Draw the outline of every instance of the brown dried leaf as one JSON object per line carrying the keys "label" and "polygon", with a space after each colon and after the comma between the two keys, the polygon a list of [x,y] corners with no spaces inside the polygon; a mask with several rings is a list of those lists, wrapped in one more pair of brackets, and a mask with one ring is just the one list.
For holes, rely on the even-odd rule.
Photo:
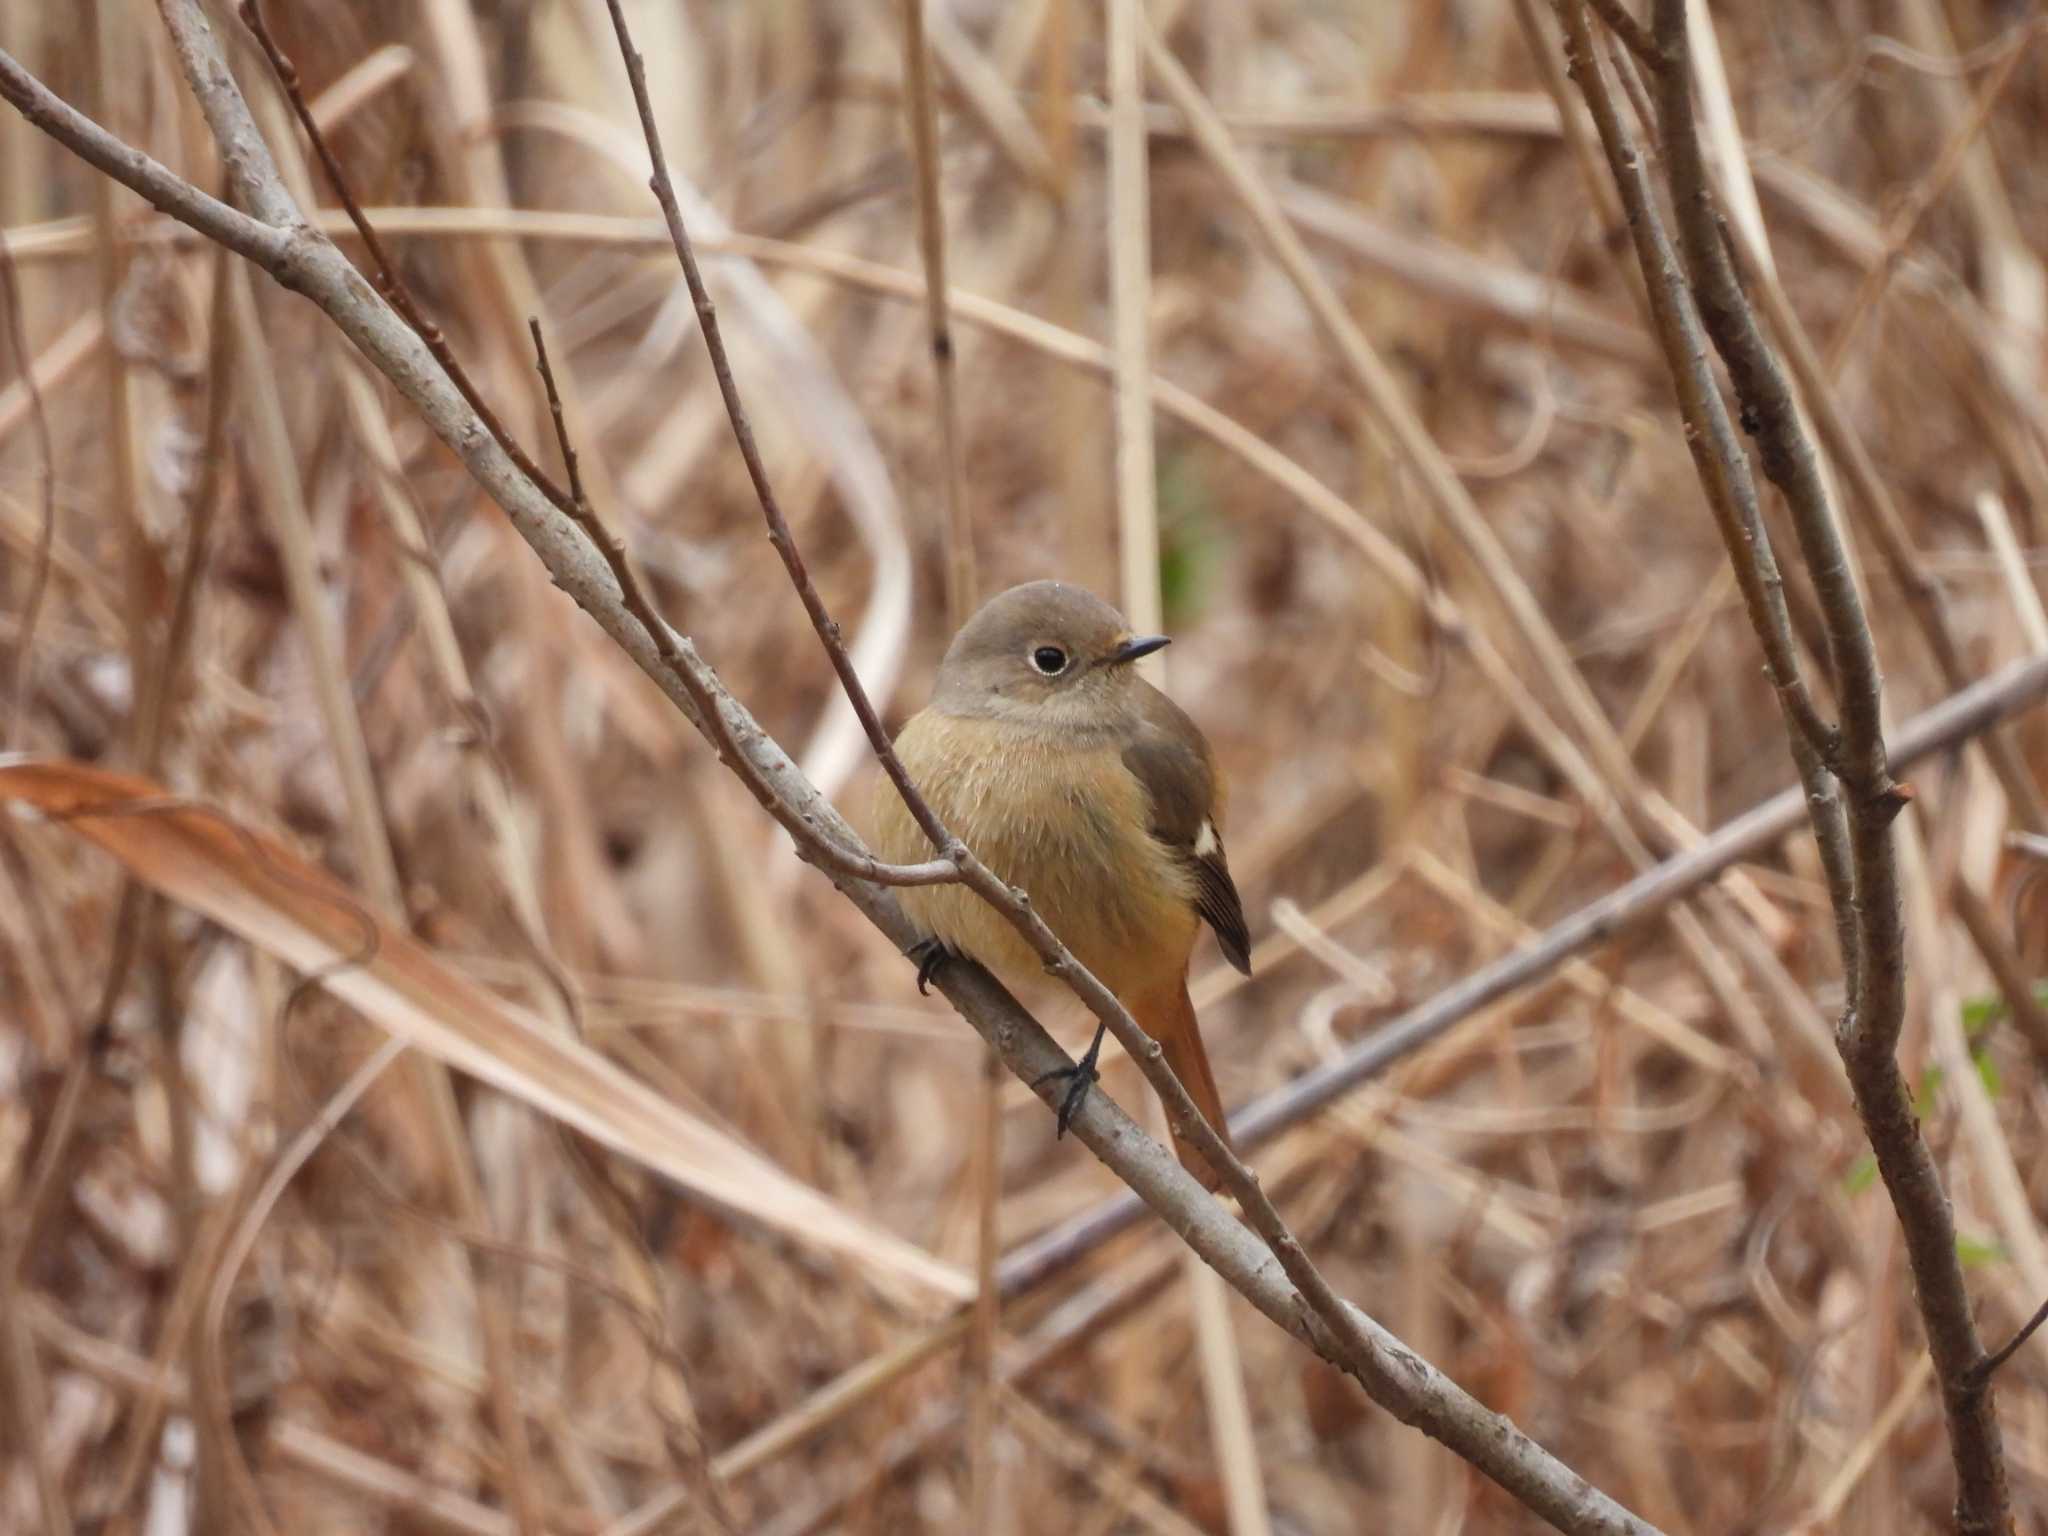
{"label": "brown dried leaf", "polygon": [[972,1294],[964,1274],[834,1203],[727,1135],[670,1103],[581,1042],[549,1034],[529,1014],[443,965],[428,948],[383,921],[338,881],[274,839],[241,826],[216,809],[168,794],[157,784],[63,759],[0,761],[0,799],[32,808],[115,856],[137,878],[282,960],[404,1041],[709,1199],[734,1208],[797,1239],[846,1255],[883,1276],[908,1280],[952,1299]]}

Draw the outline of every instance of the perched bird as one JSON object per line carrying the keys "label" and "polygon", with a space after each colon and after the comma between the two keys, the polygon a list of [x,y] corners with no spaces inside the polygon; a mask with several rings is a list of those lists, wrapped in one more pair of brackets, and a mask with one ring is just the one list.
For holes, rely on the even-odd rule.
{"label": "perched bird", "polygon": [[[1220,828],[1224,794],[1207,740],[1187,714],[1137,673],[1132,663],[1169,643],[1165,637],[1135,637],[1118,611],[1086,591],[1051,580],[1014,587],[990,600],[956,635],[940,666],[931,704],[905,724],[894,745],[910,776],[938,816],[997,876],[1028,894],[1037,912],[1074,955],[1126,1005],[1219,1134],[1226,1128],[1222,1104],[1187,988],[1188,960],[1204,919],[1230,963],[1249,975],[1249,939],[1241,902],[1227,866]],[[1043,974],[1039,959],[1009,922],[964,885],[907,887],[899,893],[907,913],[936,947],[926,953],[967,955],[1016,984]],[[873,819],[877,852],[893,862],[921,862],[935,853],[886,778],[878,789]],[[1100,1028],[1080,1065],[1061,1124],[1092,1080],[1103,1034]],[[1200,1154],[1176,1132],[1176,1150],[1191,1173],[1215,1182]]]}

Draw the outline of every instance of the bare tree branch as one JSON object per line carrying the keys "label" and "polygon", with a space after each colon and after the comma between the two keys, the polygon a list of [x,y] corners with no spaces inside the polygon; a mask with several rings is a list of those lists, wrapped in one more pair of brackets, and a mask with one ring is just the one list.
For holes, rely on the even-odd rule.
{"label": "bare tree branch", "polygon": [[1854,924],[1856,945],[1846,1010],[1836,1036],[1857,1106],[1903,1231],[1933,1360],[1941,1383],[1958,1483],[1956,1523],[1964,1533],[2008,1531],[2012,1520],[2002,1439],[1956,1241],[1953,1213],[1896,1058],[1906,1010],[1905,937],[1892,824],[1910,796],[1890,775],[1882,726],[1882,674],[1875,643],[1839,526],[1784,373],[1741,290],[1715,212],[1691,100],[1691,59],[1685,0],[1656,0],[1654,30],[1663,59],[1655,84],[1676,221],[1705,326],[1727,368],[1765,473],[1783,492],[1822,613],[1841,712],[1840,751],[1829,765],[1845,790],[1854,901],[1835,895],[1837,918]]}
{"label": "bare tree branch", "polygon": [[[1688,281],[1664,228],[1642,159],[1608,90],[1584,0],[1561,3],[1574,77],[1591,110],[1625,208],[1699,477],[1726,544],[1779,696],[1827,876],[1846,973],[1847,1001],[1836,1038],[1857,1108],[1904,1234],[1934,1366],[1941,1383],[1958,1483],[1957,1526],[1971,1534],[2009,1531],[2011,1518],[2002,1443],[1956,1244],[1952,1213],[1895,1057],[1906,1004],[1904,932],[1891,825],[1911,795],[1891,778],[1881,723],[1881,675],[1873,639],[1841,536],[1789,386],[1742,293],[1715,210],[1693,111],[1686,0],[1656,0],[1651,68],[1660,133]],[[1842,712],[1840,727],[1819,737],[1799,702],[1798,671],[1777,568],[1758,510],[1756,486],[1707,361],[1706,337],[1724,360],[1765,472],[1783,492],[1818,600]]]}

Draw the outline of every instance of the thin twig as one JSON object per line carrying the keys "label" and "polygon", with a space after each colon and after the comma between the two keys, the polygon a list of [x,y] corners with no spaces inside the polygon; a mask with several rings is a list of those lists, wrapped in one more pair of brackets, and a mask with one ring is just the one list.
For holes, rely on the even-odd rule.
{"label": "thin twig", "polygon": [[240,16],[262,49],[372,261],[377,290],[419,336],[482,423],[517,466],[563,511],[570,511],[567,494],[529,458],[491,408],[447,342],[444,334],[419,308],[396,265],[388,258],[304,97],[296,67],[275,42],[263,18],[259,0],[242,0]]}
{"label": "thin twig", "polygon": [[2048,1299],[2044,1301],[2007,1343],[1981,1360],[1973,1372],[1973,1386],[1981,1390],[2000,1367],[2015,1354],[2048,1319]]}
{"label": "thin twig", "polygon": [[[1970,673],[1939,587],[1914,549],[1903,518],[1861,435],[1850,425],[1820,359],[1778,279],[1738,222],[1726,221],[1722,231],[1747,292],[1760,299],[1769,324],[1834,465],[1843,474],[1862,509],[1886,569],[1902,590],[1907,606],[1947,686],[1954,691],[1967,685]],[[2016,813],[2031,829],[2048,829],[2048,811],[2016,747],[2004,731],[1991,731],[1981,743]]]}
{"label": "thin twig", "polygon": [[1606,40],[1606,52],[1615,77],[1632,108],[1650,156],[1654,160],[1661,155],[1658,119],[1642,69],[1638,66],[1637,57],[1617,36],[1610,34]]}
{"label": "thin twig", "polygon": [[947,609],[950,623],[955,630],[970,617],[977,599],[973,529],[963,481],[961,433],[957,399],[957,359],[947,301],[945,223],[940,180],[936,120],[925,31],[924,0],[899,0],[904,17],[903,36],[906,77],[906,102],[915,168],[919,245],[925,281],[926,317],[938,410],[944,496]]}
{"label": "thin twig", "polygon": [[651,164],[650,188],[662,212],[696,310],[716,379],[740,452],[768,528],[768,538],[783,563],[858,719],[891,781],[904,797],[920,829],[943,858],[957,859],[966,849],[949,835],[917,791],[896,754],[846,650],[837,625],[822,603],[791,533],[763,461],[733,375],[715,306],[704,281],[671,184],[646,82],[644,62],[635,47],[618,0],[607,0],[639,113]]}
{"label": "thin twig", "polygon": [[260,1185],[256,1186],[220,1247],[199,1325],[201,1345],[196,1351],[195,1407],[211,1421],[211,1433],[228,1450],[227,1469],[245,1518],[266,1536],[276,1536],[251,1470],[241,1453],[232,1420],[232,1394],[225,1368],[227,1345],[223,1330],[234,1283],[268,1215],[302,1166],[406,1048],[403,1037],[392,1036],[367,1058],[273,1160]]}
{"label": "thin twig", "polygon": [[1637,58],[1655,71],[1667,67],[1668,59],[1647,27],[1626,9],[1625,0],[1590,0],[1593,9],[1608,28]]}
{"label": "thin twig", "polygon": [[18,750],[23,742],[32,680],[35,635],[48,586],[57,519],[55,488],[55,457],[42,391],[35,373],[20,296],[18,271],[6,233],[0,230],[0,301],[4,301],[4,319],[18,372],[27,393],[38,464],[37,474],[41,515],[28,592],[21,609],[5,737],[11,749]]}
{"label": "thin twig", "polygon": [[[1605,86],[1603,68],[1581,4],[1568,3],[1560,7],[1567,26],[1568,71],[1586,97],[1619,188],[1649,286],[1652,309],[1668,357],[1681,357],[1673,375],[1684,414],[1734,447],[1733,430],[1703,362],[1698,368],[1683,366],[1683,348],[1699,341],[1697,319],[1679,291],[1659,279],[1677,273],[1677,260],[1655,212],[1642,159]],[[1833,730],[1820,716],[1802,678],[1778,572],[1757,509],[1753,483],[1703,439],[1688,437],[1710,507],[1730,549],[1755,543],[1762,555],[1756,563],[1734,562],[1739,588],[1763,649],[1770,683],[1799,740],[1823,760],[1833,752]]]}
{"label": "thin twig", "polygon": [[548,357],[541,325],[537,315],[527,319],[535,354],[536,369],[542,381],[568,483],[570,500],[578,510],[579,518],[589,527],[591,516],[588,499],[582,482],[577,454],[567,426],[563,405]]}
{"label": "thin twig", "polygon": [[1828,376],[1837,374],[1868,319],[1875,311],[1892,276],[1923,222],[1961,168],[1966,154],[1984,130],[1991,113],[2014,78],[2029,45],[2048,25],[2038,16],[2011,29],[1998,60],[1977,89],[1969,111],[1944,144],[1928,174],[1916,182],[1884,231],[1881,251],[1868,267],[1843,319],[1824,353]]}
{"label": "thin twig", "polygon": [[10,1415],[20,1425],[19,1432],[26,1440],[39,1523],[44,1536],[72,1536],[74,1527],[66,1500],[61,1468],[56,1464],[48,1426],[48,1398],[40,1360],[28,1327],[22,1278],[10,1269],[0,1275],[0,1304],[4,1304],[4,1315],[0,1315],[0,1380],[7,1382]]}
{"label": "thin twig", "polygon": [[1959,873],[1951,886],[1950,898],[1956,912],[2004,998],[2013,1020],[2038,1062],[2048,1063],[2048,1008],[2044,1008],[2010,940],[2001,932],[1987,903]]}
{"label": "thin twig", "polygon": [[[906,109],[910,129],[926,322],[938,416],[948,630],[956,633],[969,619],[978,600],[973,524],[966,496],[957,392],[957,354],[948,299],[945,216],[925,0],[898,0],[903,16]],[[1000,1091],[1004,1078],[999,1055],[987,1049],[975,1089],[979,1097],[970,1170],[976,1203],[976,1297],[973,1328],[966,1353],[966,1384],[973,1427],[969,1447],[969,1518],[974,1529],[988,1529],[994,1518],[997,1419],[996,1356],[1001,1319],[1001,1299],[995,1276],[1000,1257],[1001,1135]],[[972,45],[960,37],[953,50],[959,58],[974,57]],[[999,89],[989,96],[1015,108]]]}
{"label": "thin twig", "polygon": [[[218,250],[213,259],[206,376],[209,382],[200,472],[187,505],[188,534],[162,654],[150,675],[150,688],[139,703],[137,732],[141,774],[154,778],[158,773],[169,734],[173,700],[182,680],[186,653],[195,630],[204,575],[208,571],[226,453],[232,330],[228,316],[232,257]],[[110,1508],[125,1509],[154,1454],[164,1407],[161,1395],[151,1395],[130,1415]],[[176,1126],[188,1118],[190,1085],[179,1049],[182,1021],[172,1024],[160,1051]],[[181,1277],[158,1349],[159,1364],[165,1371],[189,1343],[189,1317],[177,1311],[180,1298],[191,1299],[190,1282],[196,1271],[188,1267]],[[111,976],[103,989],[99,1019],[111,1020],[111,1008],[124,990],[136,942],[116,920],[116,955],[127,952],[118,980]],[[139,902],[138,928],[152,903],[133,876],[125,876],[121,903]],[[209,1433],[197,1436],[197,1463],[206,1470],[219,1454]],[[177,1173],[182,1183],[194,1176],[187,1156],[177,1158]],[[194,1254],[205,1252],[208,1245],[204,1237],[187,1245]]]}

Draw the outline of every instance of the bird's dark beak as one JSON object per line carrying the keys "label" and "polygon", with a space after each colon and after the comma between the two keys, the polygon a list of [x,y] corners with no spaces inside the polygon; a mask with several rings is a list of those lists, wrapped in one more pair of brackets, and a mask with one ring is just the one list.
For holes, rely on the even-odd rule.
{"label": "bird's dark beak", "polygon": [[1170,637],[1164,636],[1132,637],[1120,645],[1103,660],[1105,665],[1115,666],[1127,664],[1154,653],[1170,643]]}

